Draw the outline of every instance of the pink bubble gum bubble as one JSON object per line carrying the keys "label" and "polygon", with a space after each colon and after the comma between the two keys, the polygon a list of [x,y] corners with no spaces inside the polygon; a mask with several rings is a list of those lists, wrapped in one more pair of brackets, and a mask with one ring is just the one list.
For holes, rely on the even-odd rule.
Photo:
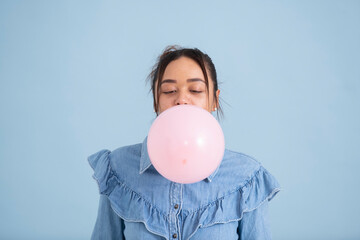
{"label": "pink bubble gum bubble", "polygon": [[220,164],[222,160],[225,148],[224,137],[221,127],[216,119],[208,112],[202,108],[191,105],[179,105],[168,109],[160,114],[153,123],[149,131],[147,142],[148,153],[152,164],[161,175],[171,181],[179,183],[194,183],[203,180],[212,174]]}

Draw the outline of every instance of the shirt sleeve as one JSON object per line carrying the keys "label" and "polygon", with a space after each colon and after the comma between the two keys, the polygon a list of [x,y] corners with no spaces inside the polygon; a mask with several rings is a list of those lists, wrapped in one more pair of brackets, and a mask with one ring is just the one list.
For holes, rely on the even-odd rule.
{"label": "shirt sleeve", "polygon": [[268,218],[268,201],[264,201],[259,207],[252,211],[244,213],[243,218],[239,221],[238,230],[239,240],[271,240],[271,235],[268,221],[267,216]]}
{"label": "shirt sleeve", "polygon": [[124,240],[125,238],[123,233],[124,231],[124,221],[115,213],[111,207],[109,199],[106,195],[100,195],[98,214],[94,229],[92,233],[91,240],[113,240],[111,239]]}

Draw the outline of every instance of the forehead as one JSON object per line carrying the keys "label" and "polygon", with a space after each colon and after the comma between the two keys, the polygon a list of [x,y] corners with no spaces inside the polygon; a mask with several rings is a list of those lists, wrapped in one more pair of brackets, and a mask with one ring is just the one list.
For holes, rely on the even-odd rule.
{"label": "forehead", "polygon": [[186,57],[179,57],[181,58],[172,61],[166,66],[162,79],[171,78],[176,78],[189,77],[193,78],[195,77],[204,79],[204,75],[201,68],[197,62],[190,58]]}

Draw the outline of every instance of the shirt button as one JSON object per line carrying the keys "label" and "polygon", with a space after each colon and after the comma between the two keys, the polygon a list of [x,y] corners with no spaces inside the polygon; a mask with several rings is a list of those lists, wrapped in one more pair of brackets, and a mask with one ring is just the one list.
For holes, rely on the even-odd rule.
{"label": "shirt button", "polygon": [[177,234],[175,232],[172,237],[176,239],[177,238]]}
{"label": "shirt button", "polygon": [[177,204],[175,204],[174,207],[176,209],[178,209],[179,205]]}

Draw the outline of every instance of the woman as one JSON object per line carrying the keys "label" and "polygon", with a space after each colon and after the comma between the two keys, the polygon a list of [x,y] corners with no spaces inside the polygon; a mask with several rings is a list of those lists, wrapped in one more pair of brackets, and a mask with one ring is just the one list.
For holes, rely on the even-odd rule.
{"label": "woman", "polygon": [[[221,165],[208,177],[202,181],[192,184],[181,184],[169,181],[161,176],[150,163],[145,139],[143,143],[122,147],[113,151],[103,150],[92,155],[88,159],[91,166],[94,170],[94,178],[98,182],[101,195],[97,219],[91,239],[144,239],[148,240],[173,239],[189,239],[193,240],[214,239],[271,239],[266,217],[268,206],[268,202],[279,190],[278,184],[274,177],[263,168],[261,164],[249,156],[226,149]],[[151,85],[154,101],[154,109],[157,115],[171,107],[182,104],[189,104],[198,106],[210,112],[214,111],[221,112],[217,79],[215,67],[210,57],[197,49],[178,48],[173,46],[167,48],[159,58],[150,75]]]}

